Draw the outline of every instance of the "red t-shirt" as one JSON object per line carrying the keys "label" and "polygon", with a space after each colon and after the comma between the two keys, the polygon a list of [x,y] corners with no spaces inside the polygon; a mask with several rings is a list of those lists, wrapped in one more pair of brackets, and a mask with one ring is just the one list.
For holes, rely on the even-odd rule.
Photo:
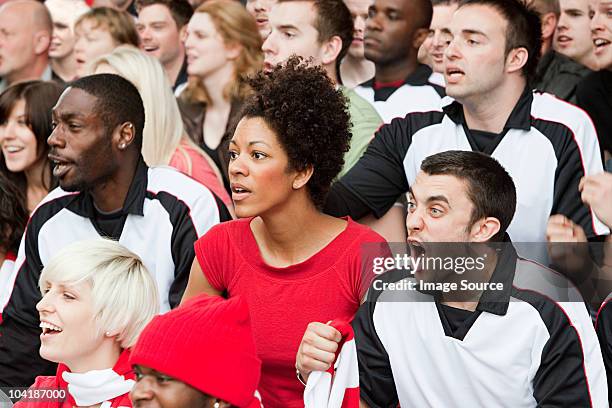
{"label": "red t-shirt", "polygon": [[263,406],[267,408],[281,408],[303,407],[303,386],[297,379],[295,373],[295,358],[301,340],[308,324],[315,321],[325,323],[334,319],[351,320],[372,278],[369,272],[362,273],[362,243],[377,243],[386,247],[384,239],[372,230],[349,219],[346,229],[323,249],[302,263],[283,268],[278,268],[267,265],[262,258],[250,226],[252,217],[223,223],[215,226],[195,243],[196,256],[203,271],[210,284],[219,291],[227,290],[229,296],[241,295],[248,303],[250,311],[255,343],[262,363],[262,375],[258,389],[261,393]]}

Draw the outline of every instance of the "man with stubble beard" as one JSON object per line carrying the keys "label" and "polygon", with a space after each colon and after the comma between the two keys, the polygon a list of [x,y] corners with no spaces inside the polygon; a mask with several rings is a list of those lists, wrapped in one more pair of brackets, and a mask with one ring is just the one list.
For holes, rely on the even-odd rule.
{"label": "man with stubble beard", "polygon": [[60,97],[53,111],[53,132],[47,140],[51,148],[49,156],[54,164],[53,174],[59,181],[60,187],[52,191],[34,211],[21,244],[8,287],[0,289],[0,304],[3,308],[0,330],[0,386],[30,386],[37,375],[51,374],[55,372],[53,364],[39,357],[40,333],[38,313],[35,306],[40,299],[38,281],[42,269],[54,254],[75,241],[102,236],[112,238],[141,257],[144,263],[156,280],[163,312],[178,305],[185,289],[194,255],[193,243],[214,225],[231,218],[221,201],[202,185],[175,170],[166,167],[148,168],[141,155],[142,135],[145,120],[142,100],[136,88],[128,81],[117,75],[100,74],[82,78],[72,83]]}

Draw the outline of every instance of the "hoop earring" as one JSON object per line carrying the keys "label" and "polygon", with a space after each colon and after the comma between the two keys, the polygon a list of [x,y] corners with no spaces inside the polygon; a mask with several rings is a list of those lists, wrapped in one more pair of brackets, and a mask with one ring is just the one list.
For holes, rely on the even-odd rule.
{"label": "hoop earring", "polygon": [[220,408],[220,404],[218,401],[214,403],[213,408]]}

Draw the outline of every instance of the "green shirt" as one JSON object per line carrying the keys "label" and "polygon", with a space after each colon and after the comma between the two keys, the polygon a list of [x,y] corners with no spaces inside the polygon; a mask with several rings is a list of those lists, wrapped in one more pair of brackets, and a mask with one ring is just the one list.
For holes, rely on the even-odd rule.
{"label": "green shirt", "polygon": [[344,176],[356,163],[365,151],[375,132],[382,125],[383,121],[372,105],[353,90],[340,85],[340,89],[349,102],[348,105],[350,117],[352,124],[351,130],[352,134],[349,151],[344,155],[344,165],[337,178]]}

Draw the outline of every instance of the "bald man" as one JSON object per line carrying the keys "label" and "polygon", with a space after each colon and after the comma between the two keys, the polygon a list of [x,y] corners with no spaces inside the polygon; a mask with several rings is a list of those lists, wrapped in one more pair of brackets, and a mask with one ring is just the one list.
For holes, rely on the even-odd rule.
{"label": "bald man", "polygon": [[43,4],[34,0],[14,0],[3,3],[0,7],[0,79],[0,92],[12,84],[20,81],[36,79],[52,80],[52,71],[49,65],[48,53],[50,45],[53,26],[49,12]]}

